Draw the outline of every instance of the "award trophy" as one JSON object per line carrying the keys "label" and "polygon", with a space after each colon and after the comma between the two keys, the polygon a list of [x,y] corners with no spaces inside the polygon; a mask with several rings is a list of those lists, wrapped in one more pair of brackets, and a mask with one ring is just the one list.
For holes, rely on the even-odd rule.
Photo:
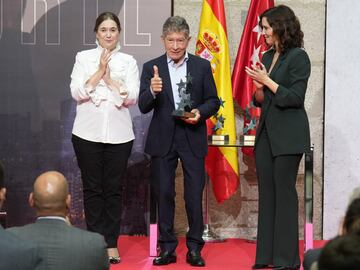
{"label": "award trophy", "polygon": [[177,104],[177,108],[173,111],[172,115],[177,118],[191,118],[195,117],[195,114],[191,112],[191,106],[192,104],[191,97],[190,93],[187,93],[187,86],[191,83],[192,77],[188,74],[185,81],[184,82],[181,78],[180,83],[177,83],[180,100],[180,101],[175,104]]}
{"label": "award trophy", "polygon": [[[225,123],[225,119],[222,114],[218,114],[218,113],[213,116],[214,120],[215,118],[215,123],[213,127],[212,128],[212,133],[214,134],[208,135],[208,141],[213,144],[222,145],[224,145],[229,142],[229,135],[225,134],[217,134],[217,132],[223,130],[224,128]],[[221,104],[225,103],[224,102],[223,103],[221,99]]]}

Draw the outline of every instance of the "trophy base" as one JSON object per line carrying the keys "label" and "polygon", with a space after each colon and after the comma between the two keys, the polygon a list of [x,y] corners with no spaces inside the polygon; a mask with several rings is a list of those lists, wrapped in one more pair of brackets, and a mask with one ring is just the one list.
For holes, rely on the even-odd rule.
{"label": "trophy base", "polygon": [[229,140],[229,135],[208,135],[208,141],[212,142],[217,141],[221,141],[228,142]]}
{"label": "trophy base", "polygon": [[185,118],[185,119],[189,118],[193,118],[195,117],[195,113],[185,111],[175,110],[174,110],[172,114],[174,117],[179,118]]}
{"label": "trophy base", "polygon": [[241,138],[245,141],[255,141],[255,135],[243,135],[239,137]]}
{"label": "trophy base", "polygon": [[240,135],[240,140],[242,141],[244,146],[254,146],[255,142],[255,135],[242,135],[241,137]]}

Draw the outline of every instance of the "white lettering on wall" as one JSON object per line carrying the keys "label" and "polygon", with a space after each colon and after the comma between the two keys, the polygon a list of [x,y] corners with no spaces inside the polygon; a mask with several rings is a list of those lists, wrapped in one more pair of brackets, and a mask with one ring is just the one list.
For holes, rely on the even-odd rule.
{"label": "white lettering on wall", "polygon": [[[21,0],[21,6],[22,10],[25,8],[25,12],[21,21],[21,32],[28,33],[32,33],[32,37],[25,39],[23,33],[21,39],[22,44],[35,45],[37,40],[36,35],[37,30],[35,26],[40,18],[42,18],[45,14],[45,45],[60,45],[60,3],[65,1],[55,0],[28,0],[26,7],[24,7],[25,0]],[[55,20],[52,20],[50,24],[47,17],[47,12],[52,8],[56,13]],[[52,33],[50,38],[49,32]]]}
{"label": "white lettering on wall", "polygon": [[[123,34],[124,46],[142,46],[146,47],[151,46],[151,33],[143,33],[139,32],[139,0],[136,0],[136,5],[134,8],[134,0],[124,0],[124,27]],[[133,33],[129,31],[130,27],[127,25],[132,26]],[[136,31],[134,28],[135,25]]]}

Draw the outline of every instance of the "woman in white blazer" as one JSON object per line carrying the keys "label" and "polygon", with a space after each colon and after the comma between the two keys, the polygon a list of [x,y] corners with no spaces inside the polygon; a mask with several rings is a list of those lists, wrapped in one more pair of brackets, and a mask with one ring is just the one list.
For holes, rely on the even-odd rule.
{"label": "woman in white blazer", "polygon": [[72,96],[77,102],[76,114],[72,134],[72,141],[80,170],[83,184],[85,217],[88,230],[102,234],[107,242],[109,259],[111,263],[119,263],[120,259],[117,247],[117,239],[119,235],[121,214],[121,180],[126,170],[128,158],[131,152],[134,136],[131,116],[127,106],[136,104],[139,91],[139,74],[136,60],[130,55],[120,52],[119,40],[121,28],[118,17],[110,12],[104,12],[96,19],[94,31],[97,39],[97,48],[78,52],[71,76],[71,82],[70,86]]}

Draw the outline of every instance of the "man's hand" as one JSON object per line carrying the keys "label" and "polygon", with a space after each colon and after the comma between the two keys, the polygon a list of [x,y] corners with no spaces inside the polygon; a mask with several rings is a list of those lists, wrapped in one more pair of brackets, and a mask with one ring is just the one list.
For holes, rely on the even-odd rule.
{"label": "man's hand", "polygon": [[161,92],[162,90],[162,80],[159,76],[158,68],[155,64],[153,67],[154,71],[154,75],[152,79],[151,77],[151,83],[150,87],[154,94],[157,94]]}
{"label": "man's hand", "polygon": [[197,121],[199,121],[201,117],[200,112],[198,109],[192,109],[191,112],[195,114],[195,116],[191,118],[183,118],[183,122],[184,121],[189,124],[195,124],[199,122]]}

